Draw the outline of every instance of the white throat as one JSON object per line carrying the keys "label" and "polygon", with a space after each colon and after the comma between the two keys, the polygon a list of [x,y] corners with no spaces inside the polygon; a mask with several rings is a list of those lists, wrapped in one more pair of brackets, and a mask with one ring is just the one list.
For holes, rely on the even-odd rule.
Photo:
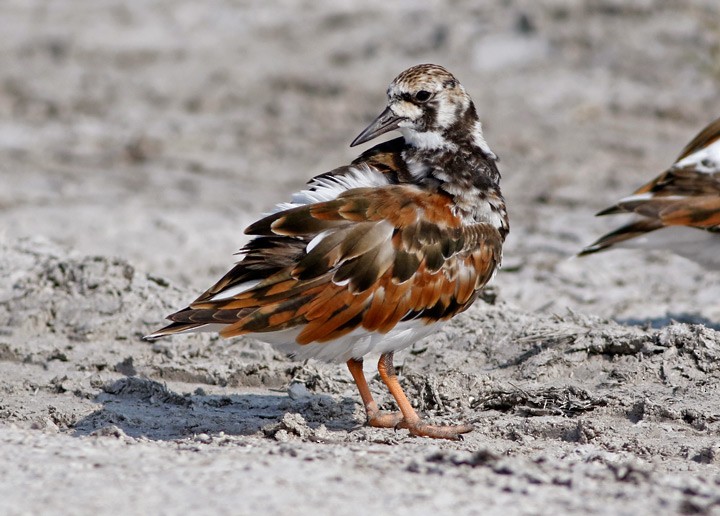
{"label": "white throat", "polygon": [[426,150],[442,149],[445,150],[456,150],[457,146],[453,143],[447,140],[440,132],[432,131],[419,132],[409,128],[400,128],[400,131],[407,143],[419,149]]}
{"label": "white throat", "polygon": [[[437,131],[429,131],[419,132],[409,127],[400,127],[399,130],[407,143],[421,150],[442,150],[457,151],[457,145],[445,138],[441,132]],[[472,130],[472,141],[474,145],[481,149],[488,158],[493,160],[497,160],[497,156],[490,148],[484,137],[481,123],[478,119],[475,123]]]}

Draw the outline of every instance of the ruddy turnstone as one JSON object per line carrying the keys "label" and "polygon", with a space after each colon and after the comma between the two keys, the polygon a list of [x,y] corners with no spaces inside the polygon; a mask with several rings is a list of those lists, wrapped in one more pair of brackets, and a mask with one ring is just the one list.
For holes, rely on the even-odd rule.
{"label": "ruddy turnstone", "polygon": [[630,214],[632,218],[628,223],[609,233],[581,251],[580,256],[607,249],[613,246],[620,248],[630,248],[667,249],[710,268],[720,268],[720,185],[720,119],[717,119],[702,130],[684,149],[674,164],[659,176],[607,209],[601,211],[596,215],[621,214]]}
{"label": "ruddy turnstone", "polygon": [[[147,336],[151,338],[192,331],[217,331],[225,338],[249,333],[298,359],[314,358],[332,362],[345,361],[357,385],[371,426],[408,429],[413,435],[454,440],[473,429],[471,425],[437,426],[425,423],[414,410],[400,386],[393,364],[393,354],[435,331],[455,315],[469,308],[501,262],[502,245],[509,228],[505,204],[500,191],[496,157],[486,143],[474,104],[459,81],[442,66],[427,64],[412,67],[395,78],[387,89],[388,103],[384,110],[350,145],[359,145],[395,129],[403,135],[365,151],[350,164],[312,178],[306,188],[244,231],[254,237],[241,251],[243,258],[221,279],[186,308],[167,317],[173,323]],[[401,409],[398,413],[381,412],[372,396],[363,372],[363,355],[379,352],[378,373]]]}

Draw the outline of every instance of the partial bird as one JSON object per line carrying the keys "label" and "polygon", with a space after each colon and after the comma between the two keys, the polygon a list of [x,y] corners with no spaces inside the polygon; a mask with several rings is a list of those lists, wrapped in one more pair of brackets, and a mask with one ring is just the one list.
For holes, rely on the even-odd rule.
{"label": "partial bird", "polygon": [[610,207],[596,215],[625,214],[631,217],[628,223],[602,237],[581,251],[581,256],[612,248],[628,248],[667,249],[677,254],[695,261],[709,268],[720,268],[720,118],[704,128],[683,150],[674,164],[662,174]]}
{"label": "partial bird", "polygon": [[[371,426],[408,429],[411,435],[455,440],[473,429],[471,425],[431,425],[419,417],[400,386],[393,363],[393,354],[438,330],[454,316],[469,308],[501,263],[502,245],[509,229],[506,207],[500,189],[496,157],[486,142],[475,105],[459,81],[441,65],[425,64],[406,69],[393,80],[387,91],[388,104],[379,116],[350,144],[356,147],[394,129],[403,135],[366,150],[350,164],[311,178],[305,189],[244,230],[254,238],[241,250],[242,259],[223,277],[187,307],[167,317],[172,323],[146,337],[150,339],[193,331],[218,331],[223,338],[249,334],[300,360],[311,358],[331,362],[345,362],[357,385]],[[371,394],[363,372],[363,356],[379,352],[378,371],[401,411],[390,413],[381,411]]]}

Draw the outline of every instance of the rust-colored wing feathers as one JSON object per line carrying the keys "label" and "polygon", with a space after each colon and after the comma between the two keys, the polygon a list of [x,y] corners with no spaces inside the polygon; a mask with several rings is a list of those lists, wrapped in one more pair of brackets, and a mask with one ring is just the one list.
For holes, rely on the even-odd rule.
{"label": "rust-colored wing feathers", "polygon": [[[169,317],[174,322],[194,325],[219,323],[227,325],[219,332],[226,337],[252,332],[269,332],[298,327],[296,341],[300,344],[329,341],[360,328],[370,331],[387,332],[402,320],[419,319],[426,321],[448,319],[471,304],[480,288],[489,280],[500,261],[502,239],[497,230],[488,224],[465,225],[452,213],[448,196],[429,192],[411,185],[393,185],[380,188],[348,190],[335,200],[295,208],[268,216],[249,227],[246,232],[258,236],[243,250],[245,257],[234,269],[187,308]],[[233,288],[239,290],[226,298],[222,294]],[[267,261],[263,263],[265,248],[268,252]]]}
{"label": "rust-colored wing feathers", "polygon": [[704,230],[717,231],[720,226],[720,164],[714,162],[718,159],[706,159],[708,147],[717,143],[720,138],[720,119],[713,122],[700,132],[683,150],[675,165],[651,181],[643,185],[629,196],[597,214],[604,215],[625,213],[638,215],[637,219],[614,231],[605,235],[582,251],[581,255],[596,252],[632,238],[669,226],[686,226]]}

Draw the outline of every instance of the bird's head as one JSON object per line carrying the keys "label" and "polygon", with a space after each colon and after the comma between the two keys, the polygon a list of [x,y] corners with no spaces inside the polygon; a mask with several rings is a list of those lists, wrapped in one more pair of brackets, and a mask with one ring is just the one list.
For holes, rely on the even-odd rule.
{"label": "bird's head", "polygon": [[457,79],[442,66],[430,64],[421,64],[405,70],[394,79],[387,90],[388,103],[384,111],[352,142],[351,146],[359,145],[392,130],[400,130],[408,144],[425,149],[443,148],[451,144],[459,123],[468,123],[467,132],[472,134],[477,121],[477,116],[471,99]]}

